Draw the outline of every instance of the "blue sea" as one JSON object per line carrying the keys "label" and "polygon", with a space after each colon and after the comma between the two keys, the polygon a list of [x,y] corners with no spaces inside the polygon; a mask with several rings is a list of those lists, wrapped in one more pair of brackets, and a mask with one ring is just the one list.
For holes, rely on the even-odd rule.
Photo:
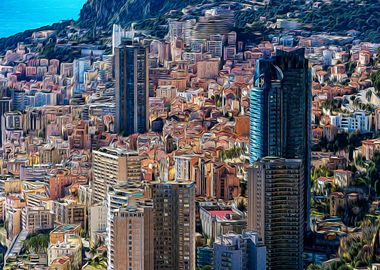
{"label": "blue sea", "polygon": [[77,19],[81,9],[86,0],[0,0],[0,37],[6,37],[28,29],[32,29],[51,24],[60,20],[73,19]]}

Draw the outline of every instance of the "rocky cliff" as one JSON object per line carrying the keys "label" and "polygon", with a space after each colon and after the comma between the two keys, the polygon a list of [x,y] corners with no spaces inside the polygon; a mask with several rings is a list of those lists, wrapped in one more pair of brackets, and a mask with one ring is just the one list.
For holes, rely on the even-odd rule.
{"label": "rocky cliff", "polygon": [[129,25],[133,22],[136,22],[154,17],[162,16],[167,12],[174,9],[178,10],[183,8],[190,4],[194,4],[194,2],[201,2],[198,0],[193,1],[187,0],[88,0],[86,4],[83,7],[80,13],[79,24],[84,27],[91,27],[98,26],[108,29],[115,23],[121,24],[125,26]]}

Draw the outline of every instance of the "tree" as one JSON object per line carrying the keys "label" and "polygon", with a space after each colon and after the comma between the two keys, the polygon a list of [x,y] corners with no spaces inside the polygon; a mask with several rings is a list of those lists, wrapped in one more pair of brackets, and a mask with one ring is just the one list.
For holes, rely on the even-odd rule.
{"label": "tree", "polygon": [[27,253],[31,254],[32,253],[46,253],[49,245],[50,240],[49,238],[49,234],[35,234],[30,236],[24,241],[23,246]]}
{"label": "tree", "polygon": [[244,200],[240,200],[237,206],[238,210],[239,210],[243,212],[244,212],[248,209],[247,208],[245,204]]}
{"label": "tree", "polygon": [[354,146],[350,144],[348,147],[349,156],[349,160],[352,162],[354,158],[353,155],[355,148]]}
{"label": "tree", "polygon": [[371,74],[371,80],[375,89],[377,95],[379,95],[380,93],[380,71],[378,71]]}
{"label": "tree", "polygon": [[308,270],[322,270],[323,269],[320,265],[314,264],[312,264],[308,266],[307,269]]}
{"label": "tree", "polygon": [[372,95],[372,91],[370,90],[369,89],[366,93],[366,98],[369,103],[371,100]]}
{"label": "tree", "polygon": [[208,265],[207,266],[199,267],[196,268],[196,270],[212,270],[212,267]]}

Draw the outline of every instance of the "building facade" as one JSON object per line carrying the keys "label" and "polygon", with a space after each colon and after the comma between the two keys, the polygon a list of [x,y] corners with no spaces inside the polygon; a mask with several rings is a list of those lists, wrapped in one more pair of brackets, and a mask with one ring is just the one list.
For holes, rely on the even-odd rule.
{"label": "building facade", "polygon": [[214,255],[214,269],[244,270],[266,270],[266,249],[256,232],[251,232],[249,231],[242,234],[237,234],[231,233],[218,237],[213,245]]}
{"label": "building facade", "polygon": [[194,182],[160,182],[152,184],[154,212],[154,236],[155,240],[154,265],[154,269],[161,270],[167,269],[190,270],[195,270],[195,186]]}
{"label": "building facade", "polygon": [[137,152],[129,151],[116,148],[106,147],[108,148],[102,148],[96,151],[93,151],[93,197],[95,202],[99,202],[105,199],[106,197],[108,187],[123,182],[139,182],[141,178],[141,159]]}
{"label": "building facade", "polygon": [[256,64],[255,85],[251,90],[250,97],[250,164],[266,156],[272,156],[290,159],[301,159],[303,163],[305,175],[304,181],[305,223],[309,223],[310,178],[309,173],[310,169],[311,157],[310,139],[311,137],[311,76],[308,61],[305,57],[304,49],[300,49],[290,52],[277,50],[275,57],[258,59]]}
{"label": "building facade", "polygon": [[118,133],[127,136],[136,133],[143,133],[147,131],[149,122],[148,119],[149,83],[148,58],[148,47],[140,44],[133,44],[130,42],[118,46],[115,50],[115,66],[116,88],[116,122],[115,126]]}
{"label": "building facade", "polygon": [[302,160],[277,158],[273,157],[266,157],[259,161],[256,161],[250,169],[248,185],[249,206],[248,211],[248,229],[254,231],[258,232],[267,249],[267,265],[270,270],[278,269],[295,270],[303,269],[304,222],[304,182],[305,174]]}
{"label": "building facade", "polygon": [[114,223],[114,241],[112,244],[114,251],[114,260],[112,266],[108,269],[123,270],[153,270],[154,263],[153,258],[154,251],[153,220],[153,207],[151,203],[135,204],[130,203],[127,207],[121,208],[115,211],[113,219]]}
{"label": "building facade", "polygon": [[139,185],[135,183],[124,183],[110,187],[107,193],[107,228],[106,226],[108,253],[107,252],[108,260],[108,269],[114,269],[115,257],[115,245],[118,240],[115,230],[115,225],[114,218],[119,209],[124,207],[128,205],[132,201],[137,201],[140,199],[144,199],[145,192],[143,188]]}

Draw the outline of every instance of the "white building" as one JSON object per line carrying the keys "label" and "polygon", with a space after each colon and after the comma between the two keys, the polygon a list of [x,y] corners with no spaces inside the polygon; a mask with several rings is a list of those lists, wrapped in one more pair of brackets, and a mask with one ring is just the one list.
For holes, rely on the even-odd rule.
{"label": "white building", "polygon": [[223,41],[208,41],[207,44],[207,50],[212,56],[213,57],[217,57],[221,58],[223,54]]}
{"label": "white building", "polygon": [[67,256],[72,257],[71,262],[71,269],[81,269],[82,265],[82,245],[81,238],[75,235],[67,235],[64,242],[50,245],[47,252],[48,254],[48,265],[50,266],[54,260],[58,258],[63,256]]}
{"label": "white building", "polygon": [[177,89],[175,86],[171,85],[160,85],[162,86],[158,86],[156,92],[156,97],[160,97],[165,98],[169,100],[171,100],[177,96]]}
{"label": "white building", "polygon": [[104,202],[90,207],[89,216],[89,225],[90,239],[90,243],[91,245],[95,245],[99,240],[105,240],[107,221],[107,206]]}
{"label": "white building", "polygon": [[371,117],[365,114],[365,112],[355,112],[351,115],[344,115],[340,114],[336,116],[331,116],[331,124],[336,126],[339,129],[347,131],[352,131],[369,132],[371,129]]}
{"label": "white building", "polygon": [[194,181],[195,179],[195,165],[198,161],[198,157],[194,155],[183,155],[179,156],[174,156],[175,162],[175,180],[178,182]]}
{"label": "white building", "polygon": [[73,70],[76,86],[75,84],[75,88],[74,92],[77,93],[82,93],[84,90],[85,72],[91,69],[91,62],[90,58],[78,58],[80,59],[75,59],[73,65]]}

